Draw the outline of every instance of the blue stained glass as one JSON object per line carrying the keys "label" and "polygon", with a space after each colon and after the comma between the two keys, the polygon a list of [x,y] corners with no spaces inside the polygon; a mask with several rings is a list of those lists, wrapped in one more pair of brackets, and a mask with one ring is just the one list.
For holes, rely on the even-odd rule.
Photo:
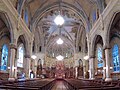
{"label": "blue stained glass", "polygon": [[26,24],[28,24],[28,12],[29,11],[25,10],[24,16]]}
{"label": "blue stained glass", "polygon": [[112,55],[113,59],[112,57],[113,61],[113,70],[116,71],[120,71],[120,67],[119,54],[119,48],[117,44],[116,43],[112,49]]}
{"label": "blue stained glass", "polygon": [[95,22],[96,18],[96,11],[94,11],[92,15],[93,23]]}
{"label": "blue stained glass", "polygon": [[102,49],[100,48],[98,48],[97,56],[98,60],[98,68],[103,67],[103,63],[102,56]]}
{"label": "blue stained glass", "polygon": [[0,70],[7,70],[7,66],[8,58],[8,48],[6,44],[4,44],[2,48],[2,52],[1,63]]}

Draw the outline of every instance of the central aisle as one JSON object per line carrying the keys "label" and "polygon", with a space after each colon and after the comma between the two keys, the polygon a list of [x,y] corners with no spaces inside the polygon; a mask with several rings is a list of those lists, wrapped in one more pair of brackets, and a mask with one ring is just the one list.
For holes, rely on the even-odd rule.
{"label": "central aisle", "polygon": [[59,80],[61,81],[56,81],[56,82],[52,89],[50,90],[67,90],[67,89],[64,84],[63,81]]}

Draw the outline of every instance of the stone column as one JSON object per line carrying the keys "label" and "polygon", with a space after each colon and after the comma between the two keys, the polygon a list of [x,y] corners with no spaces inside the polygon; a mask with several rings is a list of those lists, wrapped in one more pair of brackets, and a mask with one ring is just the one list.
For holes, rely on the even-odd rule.
{"label": "stone column", "polygon": [[[35,65],[34,68],[35,79],[37,76],[37,72],[36,74],[37,70],[37,65]],[[51,71],[50,70],[50,72],[51,72]]]}
{"label": "stone column", "polygon": [[17,73],[18,69],[17,71],[17,60],[18,60],[16,55],[15,54],[14,64],[15,62],[14,69],[14,77],[17,79],[18,78]]}
{"label": "stone column", "polygon": [[94,57],[90,57],[89,60],[89,79],[94,79]]}
{"label": "stone column", "polygon": [[30,78],[31,65],[30,64],[31,60],[30,55],[25,55],[26,65],[24,69],[25,70],[25,74],[26,78]]}
{"label": "stone column", "polygon": [[104,67],[106,67],[106,63],[105,60],[106,62],[105,57],[105,53],[103,49],[103,55],[102,53],[104,63],[103,68],[103,79],[107,78],[106,77],[106,71]]}
{"label": "stone column", "polygon": [[105,49],[105,53],[106,65],[106,77],[105,81],[111,81],[112,80],[110,76],[110,55],[109,51],[110,53],[110,48],[105,48],[104,51]]}
{"label": "stone column", "polygon": [[78,78],[78,67],[76,65],[75,70],[75,78]]}
{"label": "stone column", "polygon": [[14,71],[15,68],[15,57],[16,49],[17,49],[15,44],[13,43],[11,43],[10,46],[10,68],[9,72],[10,70],[9,75],[9,80],[15,80],[15,74],[14,76],[15,72],[14,73],[15,69]]}

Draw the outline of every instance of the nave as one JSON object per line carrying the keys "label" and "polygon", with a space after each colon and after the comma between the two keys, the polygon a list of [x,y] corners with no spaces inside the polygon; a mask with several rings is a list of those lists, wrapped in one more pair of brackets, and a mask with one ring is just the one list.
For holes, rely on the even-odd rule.
{"label": "nave", "polygon": [[61,80],[57,81],[56,82],[52,88],[51,90],[67,90],[67,86],[65,86],[64,82]]}
{"label": "nave", "polygon": [[108,90],[120,90],[120,0],[0,0],[0,89],[11,90],[15,89],[16,90],[63,90],[103,90],[101,89]]}
{"label": "nave", "polygon": [[102,80],[97,80],[81,79],[22,79],[24,80],[8,81],[0,81],[0,90],[120,90],[120,81],[117,80],[113,81],[106,82]]}

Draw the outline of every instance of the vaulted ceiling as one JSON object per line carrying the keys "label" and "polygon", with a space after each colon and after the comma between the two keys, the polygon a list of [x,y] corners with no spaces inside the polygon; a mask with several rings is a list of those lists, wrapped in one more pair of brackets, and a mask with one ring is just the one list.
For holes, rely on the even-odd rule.
{"label": "vaulted ceiling", "polygon": [[[18,12],[21,13],[23,8],[28,10],[29,16],[30,20],[29,18],[30,26],[29,24],[30,29],[34,35],[34,44],[37,50],[40,46],[44,47],[44,49],[47,53],[48,56],[53,58],[60,54],[67,58],[72,57],[76,50],[80,46],[83,52],[85,52],[86,42],[86,34],[89,32],[90,28],[91,19],[93,11],[96,11],[98,8],[100,12],[102,11],[104,7],[103,4],[107,4],[109,0],[13,0],[14,5],[15,7],[15,1],[19,4],[17,7]],[[64,18],[65,22],[62,26],[57,26],[54,22],[55,17],[59,14],[59,10],[61,15]],[[59,45],[55,42],[60,38],[62,39],[64,43],[61,45]]]}

